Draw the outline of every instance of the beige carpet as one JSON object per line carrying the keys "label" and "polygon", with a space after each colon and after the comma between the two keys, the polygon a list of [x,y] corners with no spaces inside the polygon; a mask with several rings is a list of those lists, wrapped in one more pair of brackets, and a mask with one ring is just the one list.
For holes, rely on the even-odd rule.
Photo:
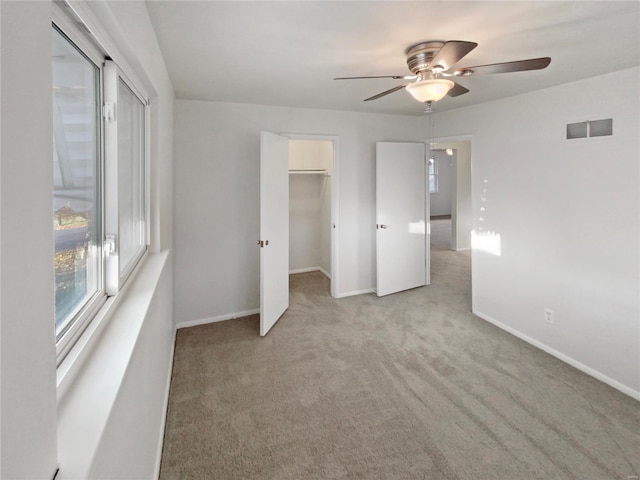
{"label": "beige carpet", "polygon": [[258,337],[258,316],[178,330],[160,479],[166,480],[189,479],[291,480],[332,479],[490,479],[578,479],[582,480],[631,479],[640,472],[640,403],[585,375],[470,314],[470,253],[450,251],[441,245],[432,246],[432,285],[379,299],[373,294],[334,300],[328,294],[328,280],[318,272],[291,276],[291,307],[265,339]]}

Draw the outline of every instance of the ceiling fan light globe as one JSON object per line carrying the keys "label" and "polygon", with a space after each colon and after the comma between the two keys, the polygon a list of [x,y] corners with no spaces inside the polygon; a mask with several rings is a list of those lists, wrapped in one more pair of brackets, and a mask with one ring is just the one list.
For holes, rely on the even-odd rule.
{"label": "ceiling fan light globe", "polygon": [[415,99],[421,102],[437,101],[443,98],[455,85],[453,81],[446,79],[426,79],[407,85],[405,88]]}

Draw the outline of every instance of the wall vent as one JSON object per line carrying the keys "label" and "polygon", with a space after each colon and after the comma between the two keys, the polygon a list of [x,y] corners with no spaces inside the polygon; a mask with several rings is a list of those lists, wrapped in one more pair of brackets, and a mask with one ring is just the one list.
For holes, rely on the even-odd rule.
{"label": "wall vent", "polygon": [[609,119],[605,119],[593,121],[589,121],[589,137],[604,136],[608,136],[612,135],[612,120],[610,117]]}
{"label": "wall vent", "polygon": [[567,124],[566,133],[566,138],[569,139],[584,138],[588,137],[588,133],[589,121]]}
{"label": "wall vent", "polygon": [[572,139],[592,137],[608,136],[612,135],[612,127],[613,121],[610,117],[609,119],[605,119],[572,123],[566,125],[566,139]]}

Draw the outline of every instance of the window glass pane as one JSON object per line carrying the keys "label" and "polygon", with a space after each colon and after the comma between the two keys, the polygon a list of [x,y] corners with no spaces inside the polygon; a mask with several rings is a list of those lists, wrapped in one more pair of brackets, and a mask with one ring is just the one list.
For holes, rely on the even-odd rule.
{"label": "window glass pane", "polygon": [[130,268],[145,247],[144,163],[144,105],[121,80],[118,87],[118,104],[117,108],[118,136],[118,188],[120,275]]}
{"label": "window glass pane", "polygon": [[57,339],[66,331],[79,311],[100,289],[100,246],[99,133],[98,115],[99,111],[99,70],[65,37],[54,28],[52,48],[54,150],[53,155],[54,170],[53,219],[55,246],[55,315],[56,333]]}
{"label": "window glass pane", "polygon": [[436,160],[433,156],[428,161],[429,186],[429,193],[437,193],[438,191],[437,177]]}

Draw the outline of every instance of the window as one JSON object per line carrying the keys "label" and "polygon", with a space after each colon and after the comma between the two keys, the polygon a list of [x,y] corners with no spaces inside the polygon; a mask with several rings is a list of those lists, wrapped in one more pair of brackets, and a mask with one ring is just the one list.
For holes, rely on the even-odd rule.
{"label": "window", "polygon": [[70,328],[74,318],[78,317],[83,309],[99,296],[102,286],[101,276],[102,228],[101,222],[100,129],[99,111],[100,79],[99,68],[58,30],[54,27],[52,54],[54,150],[53,155],[54,168],[53,221],[55,248],[55,315],[56,339],[61,338]]}
{"label": "window", "polygon": [[107,205],[112,206],[106,212],[106,231],[111,259],[118,266],[110,270],[118,273],[108,281],[107,292],[110,293],[125,281],[146,249],[145,160],[145,102],[113,61],[106,61],[105,66],[105,104],[110,113],[107,117],[105,127],[105,135],[107,142],[105,149],[106,161],[106,172],[108,183],[105,197]]}
{"label": "window", "polygon": [[119,90],[119,98],[117,115],[118,121],[118,195],[119,217],[120,251],[120,276],[124,275],[132,269],[145,247],[145,222],[144,187],[144,104],[121,79],[118,86]]}
{"label": "window", "polygon": [[429,193],[438,193],[438,186],[437,165],[437,161],[434,156],[431,156],[428,161],[429,188]]}
{"label": "window", "polygon": [[105,54],[74,28],[73,21],[53,23],[52,59],[53,139],[54,190],[53,195],[53,222],[55,249],[55,329],[59,361],[63,357],[109,296],[117,293],[144,254],[147,245],[146,184],[146,102],[112,61],[105,62]]}

